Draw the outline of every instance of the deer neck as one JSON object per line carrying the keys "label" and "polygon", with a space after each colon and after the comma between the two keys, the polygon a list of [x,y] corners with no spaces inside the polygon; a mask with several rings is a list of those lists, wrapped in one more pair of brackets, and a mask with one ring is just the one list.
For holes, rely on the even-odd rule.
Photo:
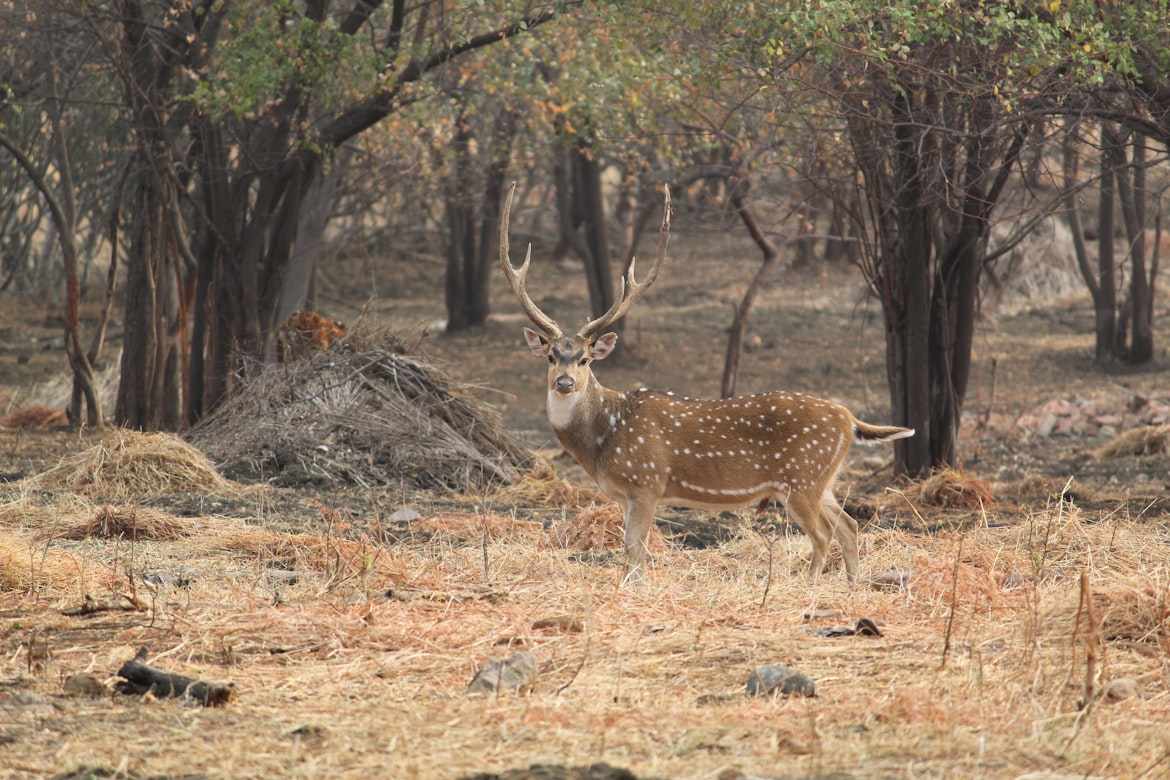
{"label": "deer neck", "polygon": [[622,416],[622,394],[604,387],[590,374],[583,389],[568,395],[562,395],[550,388],[548,395],[548,411],[550,423],[558,439],[564,448],[593,476],[600,453]]}

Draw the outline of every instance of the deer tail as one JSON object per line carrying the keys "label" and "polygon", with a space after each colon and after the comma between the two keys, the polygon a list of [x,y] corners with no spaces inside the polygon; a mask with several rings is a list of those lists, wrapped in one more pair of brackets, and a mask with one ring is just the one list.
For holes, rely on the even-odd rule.
{"label": "deer tail", "polygon": [[915,429],[896,426],[883,426],[873,425],[854,419],[853,424],[856,439],[863,442],[885,442],[912,437],[915,433]]}

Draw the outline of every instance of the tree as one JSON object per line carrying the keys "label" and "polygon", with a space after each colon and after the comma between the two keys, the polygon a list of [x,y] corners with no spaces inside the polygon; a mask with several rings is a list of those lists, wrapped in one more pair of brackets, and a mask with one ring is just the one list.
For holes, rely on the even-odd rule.
{"label": "tree", "polygon": [[345,4],[321,0],[270,3],[253,0],[152,3],[123,0],[107,8],[119,32],[108,54],[122,80],[124,98],[134,117],[137,162],[126,308],[127,339],[116,415],[124,425],[147,428],[172,428],[197,419],[230,391],[235,378],[264,355],[273,328],[307,190],[321,173],[323,156],[428,93],[427,76],[476,51],[521,35],[554,19],[558,9],[480,11],[478,4],[408,4],[360,0]]}
{"label": "tree", "polygon": [[[96,428],[104,425],[104,414],[94,369],[104,343],[116,267],[117,231],[105,232],[107,221],[113,226],[124,179],[117,173],[124,159],[113,122],[88,122],[89,118],[111,119],[101,100],[111,91],[95,71],[93,45],[56,3],[45,3],[32,10],[19,3],[7,9],[2,39],[5,54],[0,66],[0,145],[15,162],[0,207],[0,248],[5,274],[0,290],[15,281],[24,293],[46,295],[55,300],[56,266],[60,265],[65,349],[74,383],[67,411],[72,422]],[[104,301],[88,346],[83,345],[80,306],[87,268],[104,238],[109,240],[112,259]],[[42,250],[33,254],[35,236],[43,236]]]}
{"label": "tree", "polygon": [[823,2],[776,7],[739,19],[731,34],[748,40],[738,51],[741,69],[757,83],[757,93],[739,102],[787,130],[803,126],[801,137],[838,150],[823,157],[832,163],[802,168],[801,177],[816,183],[812,190],[833,198],[837,213],[848,214],[858,239],[861,268],[883,308],[887,350],[887,372],[894,422],[917,429],[917,436],[896,443],[896,469],[915,474],[957,461],[957,434],[970,371],[980,278],[994,214],[1024,149],[1074,80],[1066,77],[1068,58],[1053,65],[1050,49],[1067,34],[1063,22],[973,0],[954,4]]}

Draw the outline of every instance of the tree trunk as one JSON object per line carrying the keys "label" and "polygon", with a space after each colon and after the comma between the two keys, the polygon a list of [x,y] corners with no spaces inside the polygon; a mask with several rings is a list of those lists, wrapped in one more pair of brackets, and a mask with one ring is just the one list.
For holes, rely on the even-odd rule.
{"label": "tree trunk", "polygon": [[49,206],[53,227],[61,248],[65,275],[65,290],[63,314],[65,349],[73,376],[73,385],[68,419],[75,425],[80,424],[80,409],[82,397],[86,400],[88,426],[98,429],[104,425],[103,411],[91,361],[81,344],[79,315],[80,289],[76,248],[67,211],[49,189],[46,181],[32,162],[12,140],[0,132],[0,146],[5,147],[23,169]]}
{"label": "tree trunk", "polygon": [[349,147],[337,150],[327,171],[313,181],[306,191],[296,233],[297,239],[294,245],[281,290],[275,321],[278,325],[296,310],[316,310],[316,283],[320,257],[325,248],[325,233],[333,208],[349,167]]}
{"label": "tree trunk", "polygon": [[1130,248],[1131,272],[1130,282],[1131,324],[1131,338],[1128,361],[1131,365],[1142,365],[1154,360],[1153,313],[1153,289],[1146,263],[1145,227],[1146,219],[1146,155],[1145,136],[1135,132],[1131,142],[1133,148],[1132,169],[1132,184],[1126,188],[1129,192],[1128,204],[1122,199]]}
{"label": "tree trunk", "polygon": [[182,273],[174,256],[174,239],[166,234],[170,223],[165,212],[175,206],[173,188],[157,174],[158,161],[152,158],[148,149],[142,149],[139,155],[139,178],[132,204],[133,219],[127,263],[126,302],[123,322],[125,334],[118,395],[114,415],[120,425],[143,430],[175,430],[179,426],[182,410],[178,391],[180,367],[174,353],[178,345],[172,337],[178,314],[177,280]]}
{"label": "tree trunk", "polygon": [[468,278],[470,287],[468,304],[471,324],[477,326],[484,325],[490,313],[490,278],[496,266],[494,254],[498,246],[499,223],[504,193],[510,168],[513,139],[515,135],[515,115],[508,109],[501,107],[494,125],[489,162],[484,188],[478,252]]}
{"label": "tree trunk", "polygon": [[[601,166],[589,146],[580,141],[573,149],[574,177],[582,211],[584,239],[589,251],[584,259],[589,282],[591,317],[595,318],[602,315],[612,306],[614,299],[614,287],[608,238],[608,228],[605,214],[601,180]],[[611,330],[622,332],[623,324],[620,320],[611,326]]]}
{"label": "tree trunk", "polygon": [[894,424],[914,428],[916,436],[894,441],[896,471],[918,476],[929,472],[933,464],[931,460],[932,420],[928,357],[930,353],[930,269],[932,248],[921,186],[925,175],[924,162],[917,152],[917,134],[906,110],[905,97],[895,101],[902,108],[903,120],[895,128],[895,158],[897,163],[894,210],[897,240],[889,240],[885,250],[894,252],[881,264],[889,285],[884,292],[883,306],[886,312],[887,342],[887,366]]}
{"label": "tree trunk", "polygon": [[738,182],[733,185],[731,201],[752,238],[763,254],[762,262],[736,309],[729,335],[724,370],[721,383],[721,398],[730,398],[735,395],[744,335],[749,314],[760,291],[775,270],[780,260],[780,254],[758,223],[743,197],[743,191]]}
{"label": "tree trunk", "polygon": [[957,444],[963,402],[969,379],[978,303],[980,263],[988,227],[989,198],[982,183],[985,175],[982,140],[976,132],[969,136],[965,156],[965,169],[962,180],[965,186],[965,197],[956,235],[938,267],[932,301],[931,349],[928,360],[931,401],[930,445],[932,465],[957,463]]}
{"label": "tree trunk", "polygon": [[[1101,168],[1098,211],[1098,262],[1097,281],[1099,296],[1095,301],[1096,341],[1095,360],[1099,366],[1106,366],[1112,363],[1119,355],[1116,315],[1117,306],[1114,243],[1114,205],[1115,169],[1110,154],[1103,152],[1100,161]],[[1103,141],[1116,133],[1103,124],[1102,131]]]}

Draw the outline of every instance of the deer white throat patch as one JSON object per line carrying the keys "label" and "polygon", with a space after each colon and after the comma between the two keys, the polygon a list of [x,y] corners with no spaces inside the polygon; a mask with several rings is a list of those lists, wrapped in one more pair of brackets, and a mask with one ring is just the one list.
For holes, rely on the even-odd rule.
{"label": "deer white throat patch", "polygon": [[566,429],[571,426],[574,418],[575,408],[580,397],[579,392],[573,392],[566,395],[553,390],[548,390],[548,414],[550,422],[554,429]]}

